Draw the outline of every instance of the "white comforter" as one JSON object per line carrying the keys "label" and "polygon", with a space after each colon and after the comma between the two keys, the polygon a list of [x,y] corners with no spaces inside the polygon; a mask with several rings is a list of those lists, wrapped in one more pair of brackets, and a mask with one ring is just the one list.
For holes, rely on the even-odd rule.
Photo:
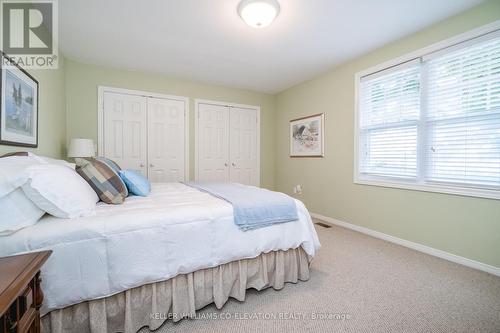
{"label": "white comforter", "polygon": [[76,219],[61,219],[47,216],[33,226],[6,237],[0,237],[0,256],[39,250],[50,249],[54,252],[42,269],[42,287],[45,295],[41,314],[84,301],[109,296],[133,287],[168,279],[182,273],[187,273],[236,260],[255,257],[264,252],[301,247],[312,258],[320,245],[308,211],[301,202],[297,201],[299,220],[246,232],[239,230],[233,222],[232,207],[229,203],[179,183],[153,184],[152,194],[148,197],[129,197],[123,205],[98,204],[95,216]]}

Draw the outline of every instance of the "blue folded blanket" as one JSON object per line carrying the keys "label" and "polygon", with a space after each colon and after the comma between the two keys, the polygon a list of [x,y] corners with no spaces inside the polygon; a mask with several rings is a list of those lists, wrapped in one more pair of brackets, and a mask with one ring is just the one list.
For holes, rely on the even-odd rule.
{"label": "blue folded blanket", "polygon": [[214,196],[225,200],[232,204],[234,213],[234,219],[235,223],[240,229],[245,231],[264,227],[279,223],[288,222],[298,220],[297,208],[294,199],[283,193],[270,191],[262,188],[233,183],[193,182],[185,182],[184,184],[197,189],[208,193]]}

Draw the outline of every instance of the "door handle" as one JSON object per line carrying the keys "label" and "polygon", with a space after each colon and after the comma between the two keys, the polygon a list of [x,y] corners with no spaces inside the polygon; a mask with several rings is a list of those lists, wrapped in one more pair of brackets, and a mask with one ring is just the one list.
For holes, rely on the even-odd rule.
{"label": "door handle", "polygon": [[229,165],[226,163],[224,163],[224,166],[227,167]]}
{"label": "door handle", "polygon": [[151,166],[149,167],[154,168],[154,165],[152,164],[149,165]]}
{"label": "door handle", "polygon": [[233,163],[231,163],[233,167],[236,167],[236,165],[233,161]]}
{"label": "door handle", "polygon": [[140,168],[143,168],[145,166],[142,162],[140,165]]}

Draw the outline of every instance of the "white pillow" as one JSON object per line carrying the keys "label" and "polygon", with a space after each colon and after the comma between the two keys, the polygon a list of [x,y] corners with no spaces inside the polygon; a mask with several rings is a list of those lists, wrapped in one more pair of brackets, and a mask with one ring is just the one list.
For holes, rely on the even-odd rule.
{"label": "white pillow", "polygon": [[75,218],[94,214],[96,204],[99,200],[94,190],[90,187],[86,181],[73,170],[65,166],[54,164],[43,164],[29,167],[26,171],[22,188],[27,197],[41,209],[46,212],[54,216],[62,218]]}
{"label": "white pillow", "polygon": [[76,164],[68,162],[64,160],[56,159],[44,156],[42,156],[36,155],[32,153],[27,153],[42,164],[53,164],[62,165],[70,168],[71,169],[75,170],[76,166]]}
{"label": "white pillow", "polygon": [[0,236],[3,236],[11,234],[23,228],[34,225],[45,213],[29,199],[26,196],[20,188],[1,198],[0,199]]}
{"label": "white pillow", "polygon": [[39,165],[42,163],[33,156],[14,156],[10,157],[6,157],[0,158],[0,198],[1,198],[18,188],[21,185],[17,183],[19,176],[28,168],[35,165]]}

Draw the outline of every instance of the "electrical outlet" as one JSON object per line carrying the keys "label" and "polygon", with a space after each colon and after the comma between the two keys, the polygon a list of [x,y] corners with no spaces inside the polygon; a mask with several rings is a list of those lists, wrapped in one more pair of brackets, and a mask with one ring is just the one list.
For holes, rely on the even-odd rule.
{"label": "electrical outlet", "polygon": [[295,194],[301,194],[302,192],[302,188],[300,184],[299,185],[295,185],[293,188],[294,195]]}

